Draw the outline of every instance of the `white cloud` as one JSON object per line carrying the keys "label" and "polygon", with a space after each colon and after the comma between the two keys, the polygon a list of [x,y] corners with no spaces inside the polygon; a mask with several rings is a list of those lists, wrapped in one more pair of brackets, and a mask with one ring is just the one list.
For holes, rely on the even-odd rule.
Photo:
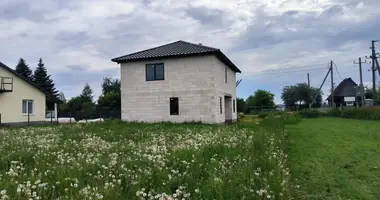
{"label": "white cloud", "polygon": [[[119,66],[109,60],[114,57],[178,40],[186,40],[220,48],[243,70],[242,78],[256,80],[258,76],[250,76],[264,70],[323,63],[333,60],[338,64],[341,75],[346,77],[350,76],[357,77],[357,69],[352,65],[352,61],[369,53],[369,43],[380,29],[380,23],[372,20],[380,16],[378,9],[380,3],[375,0],[360,1],[354,0],[278,0],[274,1],[260,0],[134,0],[105,0],[61,1],[41,0],[38,4],[24,0],[2,0],[0,4],[0,23],[2,47],[0,51],[0,60],[13,67],[16,63],[19,57],[24,57],[33,68],[36,64],[39,57],[43,58],[49,71],[55,78],[60,79],[60,74],[65,73],[65,80],[71,77],[66,73],[76,68],[71,66],[86,67],[88,76],[76,76],[72,81],[80,84],[91,82],[96,87],[95,92],[100,93],[101,71],[113,70],[118,74]],[[269,87],[276,91],[285,84],[295,83],[304,79],[304,73],[296,73],[299,75],[284,75],[281,79],[275,78],[263,79],[259,84],[239,90],[243,96],[261,87]],[[58,88],[68,92],[67,96],[73,96],[82,86],[68,85],[65,81],[57,80]],[[313,72],[313,80],[323,79],[325,71]],[[366,72],[365,81],[370,80],[370,75]],[[90,79],[90,75],[97,78]],[[18,7],[23,10],[13,9]]]}

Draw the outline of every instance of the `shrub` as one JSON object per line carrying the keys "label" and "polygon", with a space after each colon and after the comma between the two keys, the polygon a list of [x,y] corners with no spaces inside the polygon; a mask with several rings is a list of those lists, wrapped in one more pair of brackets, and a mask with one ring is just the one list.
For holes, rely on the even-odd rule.
{"label": "shrub", "polygon": [[241,113],[238,113],[238,118],[240,119],[245,118],[245,116],[243,112],[239,112]]}
{"label": "shrub", "polygon": [[327,112],[326,113],[327,116],[336,117],[341,117],[342,116],[341,111],[342,110],[336,109],[332,109]]}
{"label": "shrub", "polygon": [[318,118],[320,116],[320,112],[316,110],[303,110],[299,112],[299,115],[303,118]]}
{"label": "shrub", "polygon": [[267,112],[260,112],[258,115],[259,118],[265,118],[270,114]]}
{"label": "shrub", "polygon": [[264,121],[275,121],[276,123],[280,122],[284,124],[295,124],[301,121],[301,117],[299,115],[295,114],[293,114],[281,113],[281,115],[277,114],[278,115],[271,114],[266,117]]}
{"label": "shrub", "polygon": [[380,120],[380,110],[377,109],[373,107],[374,108],[357,108],[338,110],[340,109],[333,109],[327,112],[326,114],[327,116],[336,117],[347,118],[354,119],[373,120]]}
{"label": "shrub", "polygon": [[295,124],[301,121],[301,117],[298,115],[284,115],[284,120],[285,124]]}

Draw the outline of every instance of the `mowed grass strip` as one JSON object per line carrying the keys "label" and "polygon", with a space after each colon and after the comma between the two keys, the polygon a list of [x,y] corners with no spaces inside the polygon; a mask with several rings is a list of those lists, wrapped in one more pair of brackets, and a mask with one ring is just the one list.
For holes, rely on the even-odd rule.
{"label": "mowed grass strip", "polygon": [[291,168],[292,177],[295,183],[300,186],[299,191],[302,191],[297,198],[308,199],[317,199],[330,200],[342,199],[346,200],[351,199],[380,199],[380,121],[367,121],[333,118],[318,118],[314,119],[303,120],[300,124],[286,126],[289,137],[289,161]]}
{"label": "mowed grass strip", "polygon": [[284,126],[277,122],[268,122],[261,126],[254,123],[246,123],[230,126],[162,123],[154,124],[128,123],[116,121],[108,121],[100,124],[86,124],[0,129],[0,199],[163,199],[227,199],[289,199],[289,186],[290,175],[286,165]]}

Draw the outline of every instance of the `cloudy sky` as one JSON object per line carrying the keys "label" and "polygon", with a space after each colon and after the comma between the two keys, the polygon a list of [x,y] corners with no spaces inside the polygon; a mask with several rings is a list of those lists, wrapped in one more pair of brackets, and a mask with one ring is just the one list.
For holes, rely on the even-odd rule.
{"label": "cloudy sky", "polygon": [[[24,58],[33,70],[36,66],[38,59],[42,57],[57,86],[68,98],[79,94],[85,83],[89,83],[96,95],[100,95],[100,84],[104,76],[119,77],[119,66],[109,60],[117,56],[179,40],[183,40],[220,48],[243,72],[237,77],[243,79],[238,89],[238,96],[245,98],[258,89],[266,89],[275,94],[276,103],[281,103],[280,97],[283,86],[307,81],[307,75],[309,71],[312,86],[319,87],[327,70],[329,60],[333,60],[337,66],[335,70],[335,85],[340,82],[341,78],[351,77],[359,83],[359,68],[353,61],[370,53],[370,40],[380,39],[380,1],[376,0],[79,0],[40,0],[36,1],[18,0],[0,0],[0,61],[13,68],[20,57]],[[364,83],[370,83],[371,77],[369,65],[364,65]],[[331,83],[329,78],[323,90],[328,91]]]}

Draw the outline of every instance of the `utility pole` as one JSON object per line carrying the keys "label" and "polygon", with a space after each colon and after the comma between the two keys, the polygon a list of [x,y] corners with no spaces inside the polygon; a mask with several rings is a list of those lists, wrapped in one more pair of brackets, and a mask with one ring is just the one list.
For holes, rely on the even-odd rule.
{"label": "utility pole", "polygon": [[334,93],[334,86],[333,71],[333,61],[330,61],[330,65],[331,77],[331,96],[332,108],[335,108]]}
{"label": "utility pole", "polygon": [[360,85],[359,87],[361,88],[359,88],[361,96],[360,95],[361,99],[361,104],[363,107],[364,103],[365,96],[364,89],[363,81],[362,70],[362,63],[367,63],[367,61],[363,62],[362,61],[361,57],[359,57],[359,62],[355,62],[354,60],[354,64],[359,64],[360,80]]}
{"label": "utility pole", "polygon": [[373,99],[375,102],[376,94],[376,75],[375,71],[377,70],[375,65],[377,64],[377,55],[375,49],[375,43],[379,41],[377,40],[372,40],[371,42],[372,44],[370,48],[372,50],[370,58],[372,59],[372,85]]}
{"label": "utility pole", "polygon": [[380,77],[380,68],[378,60],[376,59],[377,70],[379,74]]}
{"label": "utility pole", "polygon": [[[318,90],[319,94],[320,93],[323,86],[328,76],[331,71],[331,66],[326,74],[326,76],[325,76],[323,81]],[[312,108],[312,106],[315,102],[318,95],[318,94],[314,96],[311,104],[309,104],[309,108]],[[322,108],[323,104],[321,101],[321,106]]]}
{"label": "utility pole", "polygon": [[310,78],[309,73],[307,73],[308,85],[309,89],[310,87]]}

